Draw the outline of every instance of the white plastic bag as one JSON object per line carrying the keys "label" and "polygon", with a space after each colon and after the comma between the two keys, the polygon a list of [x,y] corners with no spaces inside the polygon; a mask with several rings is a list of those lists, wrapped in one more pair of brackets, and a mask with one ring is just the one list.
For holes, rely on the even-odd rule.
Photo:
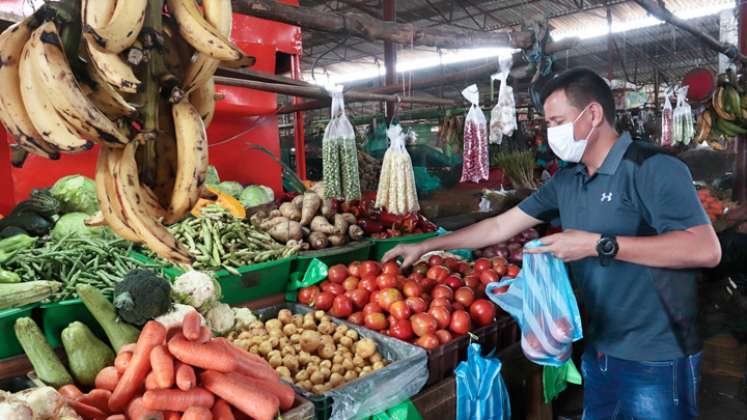
{"label": "white plastic bag", "polygon": [[477,86],[474,84],[469,86],[462,91],[462,95],[472,104],[465,118],[464,129],[464,138],[463,169],[460,182],[466,182],[470,181],[476,183],[489,178],[488,142],[487,135],[487,122],[484,114],[479,105],[479,92]]}
{"label": "white plastic bag", "polygon": [[411,158],[405,146],[406,139],[409,134],[403,133],[402,128],[399,124],[392,124],[387,131],[387,135],[390,141],[390,145],[384,155],[377,193],[376,208],[385,208],[389,213],[400,215],[405,214],[419,210],[419,206],[413,168]]}
{"label": "white plastic bag", "polygon": [[694,135],[694,124],[691,107],[687,101],[686,98],[688,90],[688,85],[680,88],[676,90],[677,100],[677,105],[672,114],[672,144],[681,143],[688,146]]}
{"label": "white plastic bag", "polygon": [[671,103],[670,98],[672,93],[671,89],[666,89],[664,93],[665,97],[662,109],[661,138],[661,146],[668,146],[672,144],[672,136],[673,112]]}
{"label": "white plastic bag", "polygon": [[490,130],[490,134],[489,139],[490,143],[501,144],[503,136],[511,136],[518,126],[516,118],[516,111],[515,100],[512,87],[507,85],[507,80],[509,76],[513,60],[511,55],[507,55],[499,58],[499,62],[500,72],[491,76],[491,82],[496,79],[500,81],[500,85],[497,103],[491,111]]}
{"label": "white plastic bag", "polygon": [[332,97],[331,118],[326,128],[322,142],[323,160],[323,177],[325,184],[325,198],[335,198],[347,200],[359,199],[361,196],[356,143],[355,142],[355,132],[345,113],[342,86],[336,85],[327,89]]}

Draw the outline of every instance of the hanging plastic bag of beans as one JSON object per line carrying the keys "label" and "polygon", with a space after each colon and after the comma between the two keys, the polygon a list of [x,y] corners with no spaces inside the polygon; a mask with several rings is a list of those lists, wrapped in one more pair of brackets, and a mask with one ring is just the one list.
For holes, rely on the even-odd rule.
{"label": "hanging plastic bag of beans", "polygon": [[337,85],[329,89],[332,99],[330,123],[327,125],[322,142],[323,165],[323,178],[325,185],[325,198],[334,198],[346,200],[353,200],[361,198],[357,153],[354,128],[345,115],[342,86]]}
{"label": "hanging plastic bag of beans", "polygon": [[390,141],[390,145],[384,156],[377,194],[376,207],[385,209],[390,213],[399,215],[417,211],[419,207],[414,174],[411,158],[406,148],[405,142],[406,136],[399,124],[392,124],[387,131],[387,135]]}
{"label": "hanging plastic bag of beans", "polygon": [[662,109],[661,132],[661,146],[667,146],[672,145],[673,123],[673,112],[670,97],[672,93],[670,89],[666,89],[664,93],[665,95],[664,101]]}
{"label": "hanging plastic bag of beans", "polygon": [[513,61],[511,54],[499,58],[499,64],[500,72],[490,77],[500,81],[498,97],[495,107],[491,110],[490,133],[489,139],[490,143],[501,144],[503,136],[511,136],[518,126],[516,118],[516,109],[513,89],[507,82]]}
{"label": "hanging plastic bag of beans", "polygon": [[463,90],[462,94],[471,104],[470,108],[465,118],[464,129],[463,169],[460,182],[474,182],[476,183],[489,178],[489,169],[487,123],[485,116],[479,105],[479,92],[477,87],[474,83]]}

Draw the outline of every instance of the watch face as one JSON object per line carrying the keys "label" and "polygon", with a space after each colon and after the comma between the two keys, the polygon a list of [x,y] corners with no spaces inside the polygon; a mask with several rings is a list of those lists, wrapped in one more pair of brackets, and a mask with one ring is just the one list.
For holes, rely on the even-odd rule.
{"label": "watch face", "polygon": [[614,250],[614,244],[612,240],[607,238],[606,238],[602,241],[601,245],[602,251],[606,254],[612,253]]}

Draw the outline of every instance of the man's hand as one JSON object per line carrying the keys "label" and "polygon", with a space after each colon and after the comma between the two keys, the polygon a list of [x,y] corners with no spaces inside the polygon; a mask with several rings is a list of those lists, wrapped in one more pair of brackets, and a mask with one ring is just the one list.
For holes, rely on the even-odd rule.
{"label": "man's hand", "polygon": [[403,257],[402,269],[408,267],[417,261],[419,257],[425,253],[421,243],[414,243],[412,244],[401,244],[388,251],[382,258],[382,262],[386,262],[394,259],[398,257]]}
{"label": "man's hand", "polygon": [[523,251],[532,254],[541,253],[550,253],[565,262],[570,262],[597,255],[596,245],[601,236],[600,234],[570,229],[563,232],[547,236],[540,239],[544,246],[530,249],[526,249]]}

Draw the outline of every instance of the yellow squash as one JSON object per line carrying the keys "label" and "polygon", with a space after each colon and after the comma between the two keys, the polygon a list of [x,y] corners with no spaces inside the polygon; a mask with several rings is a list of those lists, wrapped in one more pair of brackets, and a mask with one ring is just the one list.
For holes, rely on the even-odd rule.
{"label": "yellow squash", "polygon": [[230,195],[222,192],[212,187],[205,187],[209,192],[217,198],[211,199],[201,197],[192,209],[191,214],[196,217],[200,216],[202,208],[209,205],[218,205],[230,212],[235,218],[244,219],[246,216],[246,211],[244,207],[237,199]]}

